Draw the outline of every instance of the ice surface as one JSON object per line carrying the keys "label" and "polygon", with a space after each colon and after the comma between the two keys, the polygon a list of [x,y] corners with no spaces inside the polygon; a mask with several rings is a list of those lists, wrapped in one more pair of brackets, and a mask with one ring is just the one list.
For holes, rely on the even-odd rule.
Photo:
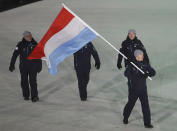
{"label": "ice surface", "polygon": [[126,126],[122,124],[122,110],[127,100],[127,89],[126,80],[123,76],[123,71],[118,71],[116,67],[117,53],[103,41],[98,38],[93,42],[98,51],[102,62],[101,69],[98,71],[93,67],[91,71],[90,82],[88,86],[88,91],[89,97],[88,102],[83,103],[79,101],[76,76],[73,66],[73,58],[72,56],[67,59],[59,66],[60,74],[54,77],[48,75],[46,64],[43,62],[43,70],[38,79],[40,102],[35,104],[23,101],[21,97],[20,78],[17,61],[16,66],[16,71],[13,73],[8,72],[8,68],[11,56],[16,44],[21,38],[24,30],[30,30],[33,34],[36,40],[40,40],[58,13],[61,8],[61,3],[63,2],[114,45],[119,48],[126,36],[128,28],[133,28],[137,30],[137,34],[144,44],[148,52],[152,66],[157,70],[157,75],[152,81],[148,81],[149,96],[152,115],[152,121],[155,126],[154,131],[173,131],[177,130],[177,94],[176,96],[177,88],[177,9],[177,0],[85,0],[45,0],[0,13],[0,78],[0,131],[90,131],[146,131],[143,126],[142,115],[139,101],[137,104],[130,118],[130,123]]}

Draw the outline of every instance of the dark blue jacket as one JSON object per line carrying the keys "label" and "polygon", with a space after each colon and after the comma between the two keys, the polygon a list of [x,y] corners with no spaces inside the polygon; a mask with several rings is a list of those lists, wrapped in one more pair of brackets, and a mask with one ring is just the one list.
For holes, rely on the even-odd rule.
{"label": "dark blue jacket", "polygon": [[42,70],[42,61],[40,59],[28,60],[27,58],[31,53],[37,44],[37,43],[34,39],[30,42],[29,42],[24,39],[21,39],[23,40],[19,42],[16,47],[13,53],[10,64],[11,67],[14,67],[16,62],[17,57],[20,56],[20,63],[19,67],[22,68],[28,67],[32,68],[36,67],[38,73],[39,72]]}
{"label": "dark blue jacket", "polygon": [[75,53],[74,54],[74,66],[76,71],[84,72],[85,71],[90,71],[91,67],[91,55],[92,55],[95,61],[95,63],[100,63],[100,60],[98,54],[96,50],[91,42],[90,42],[78,51]]}
{"label": "dark blue jacket", "polygon": [[[144,46],[140,40],[139,40],[136,36],[134,40],[130,40],[128,36],[127,37],[127,38],[124,42],[123,40],[120,50],[121,54],[122,53],[127,57],[129,61],[133,61],[135,60],[134,53],[135,50],[138,49],[142,50],[144,54],[144,63],[145,61],[148,65],[150,63],[149,60],[146,50],[144,47]],[[122,57],[123,58],[119,53],[118,56],[117,65],[121,65],[122,61]],[[125,68],[128,64],[128,62],[126,59],[125,62]]]}
{"label": "dark blue jacket", "polygon": [[148,64],[141,62],[134,61],[134,63],[146,74],[143,74],[136,68],[132,65],[130,64],[128,65],[125,72],[125,76],[128,77],[130,84],[130,88],[132,88],[132,90],[140,91],[145,90],[147,89],[146,82],[146,80],[148,76],[152,77],[155,76],[156,73],[154,69]]}

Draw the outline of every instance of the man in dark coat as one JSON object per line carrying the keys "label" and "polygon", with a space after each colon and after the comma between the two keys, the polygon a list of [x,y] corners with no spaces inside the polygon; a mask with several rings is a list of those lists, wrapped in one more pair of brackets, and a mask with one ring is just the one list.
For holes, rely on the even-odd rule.
{"label": "man in dark coat", "polygon": [[[135,60],[134,53],[135,50],[137,49],[141,49],[143,51],[144,57],[143,61],[148,64],[150,64],[148,56],[145,48],[141,41],[137,38],[136,34],[136,30],[132,29],[131,28],[128,32],[128,34],[127,39],[122,42],[122,45],[120,49],[120,52],[124,54],[127,58],[127,59],[128,60],[124,59],[125,67],[127,67],[130,63],[131,62]],[[117,67],[120,70],[122,67],[122,60],[123,58],[121,54],[118,54]],[[128,78],[128,83],[127,81],[128,86],[130,86],[130,82]]]}
{"label": "man in dark coat", "polygon": [[[125,63],[125,67],[127,66],[129,62],[127,61],[132,61],[134,60],[134,56],[133,54],[136,49],[141,49],[143,51],[144,55],[144,63],[145,61],[148,65],[149,64],[149,60],[148,56],[146,52],[146,50],[144,46],[140,40],[136,37],[136,31],[134,29],[130,29],[128,32],[128,34],[127,39],[122,42],[122,45],[120,49],[120,52],[124,54],[124,55],[129,59],[124,61]],[[122,68],[121,62],[122,64],[122,59],[123,59],[122,55],[118,54],[117,66],[119,70],[120,69]]]}
{"label": "man in dark coat", "polygon": [[95,65],[96,69],[99,69],[100,67],[100,60],[98,54],[96,50],[91,42],[90,42],[74,54],[74,65],[77,76],[78,82],[78,84],[80,96],[81,101],[86,101],[87,99],[87,85],[89,81],[89,77],[91,66],[91,55],[92,55],[95,61]]}
{"label": "man in dark coat", "polygon": [[128,101],[124,109],[124,110],[123,114],[124,118],[123,120],[124,124],[128,124],[128,119],[135,104],[138,98],[139,98],[141,103],[143,115],[144,121],[144,126],[147,128],[153,128],[153,126],[151,123],[151,119],[150,110],[149,106],[147,89],[146,80],[149,75],[151,77],[155,75],[155,70],[148,64],[144,62],[143,61],[144,57],[143,52],[142,50],[135,50],[134,55],[136,59],[137,60],[133,61],[145,74],[143,74],[136,68],[133,65],[129,64],[126,69],[125,74],[126,77],[128,77],[130,83],[129,86],[129,92]]}
{"label": "man in dark coat", "polygon": [[[42,61],[40,60],[34,59],[36,60],[28,60],[27,58],[33,50],[37,44],[37,42],[33,39],[32,35],[29,31],[25,31],[23,34],[23,39],[17,45],[13,53],[10,64],[9,69],[12,73],[15,69],[15,65],[17,57],[20,56],[20,62],[19,66],[21,77],[21,86],[23,94],[24,100],[29,100],[30,95],[31,93],[31,98],[32,102],[35,102],[39,100],[37,86],[37,73],[39,73],[42,69]],[[31,88],[30,90],[29,88],[29,84]]]}

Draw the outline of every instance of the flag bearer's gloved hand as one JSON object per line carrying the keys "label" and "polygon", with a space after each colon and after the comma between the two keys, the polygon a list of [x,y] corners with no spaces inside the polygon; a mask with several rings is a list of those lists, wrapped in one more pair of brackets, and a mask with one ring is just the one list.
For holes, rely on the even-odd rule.
{"label": "flag bearer's gloved hand", "polygon": [[147,73],[143,74],[144,77],[146,78],[150,75]]}
{"label": "flag bearer's gloved hand", "polygon": [[12,72],[16,69],[15,68],[14,66],[10,66],[9,69],[10,72]]}
{"label": "flag bearer's gloved hand", "polygon": [[100,65],[102,64],[99,63],[95,63],[95,65],[96,69],[100,69]]}
{"label": "flag bearer's gloved hand", "polygon": [[121,64],[117,64],[117,68],[120,70],[122,67],[122,65]]}

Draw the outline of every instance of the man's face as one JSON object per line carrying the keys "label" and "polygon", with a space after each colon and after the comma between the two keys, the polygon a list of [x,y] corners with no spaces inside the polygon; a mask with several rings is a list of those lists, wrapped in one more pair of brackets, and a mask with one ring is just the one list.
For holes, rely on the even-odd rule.
{"label": "man's face", "polygon": [[32,41],[32,35],[30,34],[26,36],[25,35],[24,39],[29,42]]}
{"label": "man's face", "polygon": [[136,35],[132,32],[131,31],[128,35],[129,39],[132,40],[134,39]]}
{"label": "man's face", "polygon": [[136,60],[140,62],[143,61],[144,57],[144,56],[145,55],[141,54],[137,56],[136,59]]}

